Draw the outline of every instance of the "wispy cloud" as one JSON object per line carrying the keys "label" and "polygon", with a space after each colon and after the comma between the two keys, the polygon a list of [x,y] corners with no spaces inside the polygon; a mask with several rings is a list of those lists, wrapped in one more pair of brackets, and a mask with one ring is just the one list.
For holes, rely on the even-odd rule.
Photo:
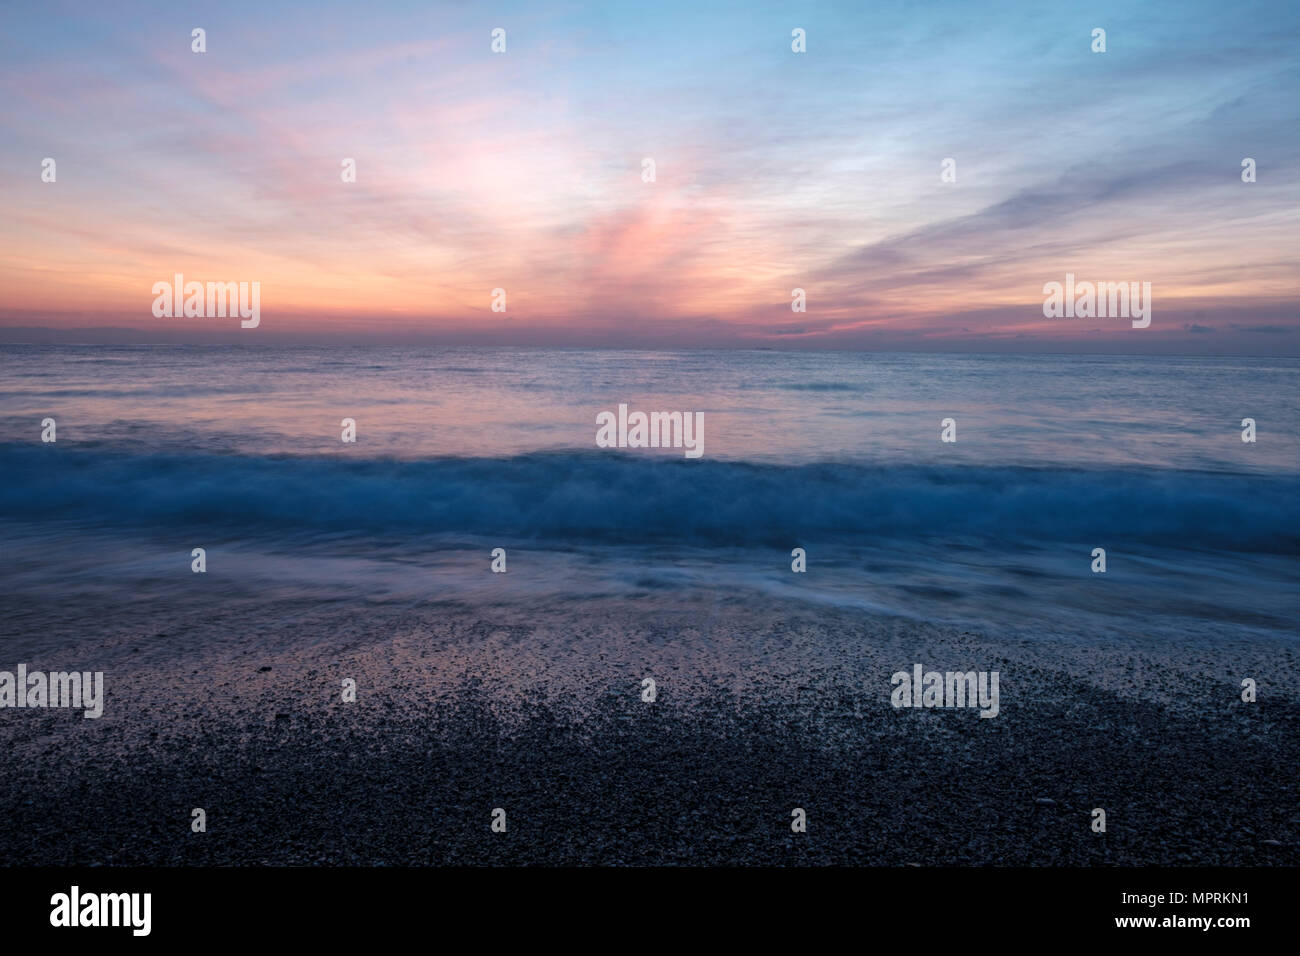
{"label": "wispy cloud", "polygon": [[[1299,76],[1293,57],[1300,12],[1277,4],[1231,9],[1210,2],[1099,6],[1080,15],[1031,3],[843,6],[794,13],[780,5],[732,8],[504,5],[489,12],[462,4],[295,5],[274,2],[176,10],[105,5],[59,30],[46,13],[9,6],[0,15],[7,66],[1,78],[0,295],[7,324],[101,321],[152,328],[150,285],[173,274],[262,281],[265,329],[288,336],[425,334],[539,342],[861,345],[989,341],[1055,345],[1098,333],[1042,318],[1042,285],[1069,272],[1098,279],[1151,281],[1158,299],[1153,342],[1243,344],[1296,329]],[[191,27],[207,28],[209,53],[189,52]],[[1091,27],[1108,29],[1108,53],[1088,51]],[[1238,164],[1248,155],[1258,162],[1258,182],[1241,183]],[[43,156],[58,159],[58,184],[39,182]],[[489,30],[507,28],[508,53],[491,54]],[[790,53],[791,27],[808,30],[808,53]],[[489,311],[491,289],[509,292],[506,314]],[[806,290],[808,312],[791,314],[792,288]],[[957,182],[939,181],[943,158],[956,158]],[[357,182],[340,181],[342,158],[356,159]],[[642,158],[656,160],[656,182],[641,182]]]}

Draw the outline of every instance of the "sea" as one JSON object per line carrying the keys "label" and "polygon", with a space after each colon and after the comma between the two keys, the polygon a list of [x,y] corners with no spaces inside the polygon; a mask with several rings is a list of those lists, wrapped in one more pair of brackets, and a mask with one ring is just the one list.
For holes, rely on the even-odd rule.
{"label": "sea", "polygon": [[[205,552],[204,585],[245,604],[289,597],[306,602],[452,602],[520,609],[625,595],[629,612],[693,596],[733,602],[750,594],[1047,640],[1216,641],[1295,635],[1300,591],[1300,360],[1290,358],[923,354],[754,350],[653,351],[479,348],[0,345],[0,563],[10,640],[38,641],[42,614],[60,605],[152,600],[193,584],[193,549]],[[703,413],[702,455],[691,459],[679,448],[598,448],[597,418],[622,404],[635,411]],[[504,550],[506,574],[491,571],[494,549]],[[346,418],[355,423],[355,442],[343,442]]]}

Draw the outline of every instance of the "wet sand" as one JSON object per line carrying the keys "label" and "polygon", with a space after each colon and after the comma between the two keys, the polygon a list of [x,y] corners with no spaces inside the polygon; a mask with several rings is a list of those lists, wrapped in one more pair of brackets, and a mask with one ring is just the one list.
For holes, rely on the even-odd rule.
{"label": "wet sand", "polygon": [[[4,668],[104,670],[107,700],[101,720],[68,711],[0,710],[0,744],[7,758],[0,791],[5,864],[206,865],[291,864],[433,865],[444,864],[1294,865],[1300,862],[1300,660],[1293,645],[1274,638],[1203,634],[1177,647],[1136,636],[1085,643],[1041,635],[979,633],[751,594],[680,593],[493,604],[320,602],[238,598],[198,603],[104,595],[94,614],[52,599],[6,598],[1,606],[13,636]],[[981,720],[976,710],[894,710],[889,676],[916,663],[937,670],[999,670],[1000,715]],[[1259,681],[1259,701],[1240,701],[1242,676]],[[807,833],[791,833],[791,809],[807,810]],[[207,833],[189,829],[194,807],[207,811]],[[1106,834],[1090,829],[1094,806],[1107,812]],[[492,810],[506,810],[506,833],[491,832]],[[343,679],[357,681],[358,701],[342,702]],[[656,680],[657,700],[641,700],[645,677]]]}

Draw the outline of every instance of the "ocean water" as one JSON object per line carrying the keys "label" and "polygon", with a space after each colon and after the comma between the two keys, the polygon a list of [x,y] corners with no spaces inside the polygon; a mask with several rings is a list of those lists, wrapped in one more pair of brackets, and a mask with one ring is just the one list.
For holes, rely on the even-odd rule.
{"label": "ocean water", "polygon": [[[375,601],[539,602],[614,593],[652,604],[703,591],[725,601],[751,591],[934,621],[1021,630],[1034,637],[1135,636],[1163,640],[1293,634],[1300,580],[1300,363],[1292,359],[868,354],[706,350],[674,352],[478,349],[0,346],[0,519],[7,544],[0,565],[9,596],[32,605],[102,598],[145,601],[190,586],[190,549],[206,547],[210,574],[244,595]],[[634,410],[704,413],[703,457],[691,461],[678,449],[598,449],[596,415],[622,403]],[[39,610],[9,618],[7,630],[40,628]],[[509,574],[490,574],[489,551],[507,548]],[[808,573],[791,573],[791,549],[807,550]],[[41,420],[56,418],[58,442],[41,442]],[[1091,551],[1106,548],[1108,572],[1093,575]],[[357,422],[356,444],[339,441],[344,417]],[[957,442],[939,441],[944,418],[956,419]],[[1257,421],[1258,441],[1241,441],[1241,419]]]}

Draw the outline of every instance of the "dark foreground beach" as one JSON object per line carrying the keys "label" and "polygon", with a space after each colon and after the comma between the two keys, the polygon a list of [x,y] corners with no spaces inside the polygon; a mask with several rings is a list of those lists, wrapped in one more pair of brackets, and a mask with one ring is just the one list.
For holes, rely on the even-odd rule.
{"label": "dark foreground beach", "polygon": [[[1089,646],[960,631],[793,601],[686,593],[535,605],[286,603],[250,614],[237,602],[135,603],[126,595],[106,599],[96,616],[6,595],[3,613],[20,634],[24,620],[43,621],[42,645],[70,650],[29,654],[32,669],[94,665],[105,672],[107,703],[98,721],[67,710],[9,710],[0,725],[6,770],[0,779],[6,865],[449,864],[1292,865],[1300,863],[1300,806],[1295,789],[1300,758],[1300,663],[1293,645],[1224,635],[1213,644],[1108,640]],[[890,674],[913,665],[1000,671],[1000,714],[983,720],[976,710],[895,710],[889,704]],[[1259,701],[1240,701],[1240,676],[1259,680]],[[793,808],[807,810],[807,833],[790,831]],[[191,832],[191,811],[205,809],[208,832]],[[357,680],[358,701],[342,702],[342,679]],[[1093,833],[1091,810],[1107,812],[1107,833]],[[506,810],[506,833],[491,831],[493,808]],[[644,677],[656,679],[658,699],[642,701]]]}

